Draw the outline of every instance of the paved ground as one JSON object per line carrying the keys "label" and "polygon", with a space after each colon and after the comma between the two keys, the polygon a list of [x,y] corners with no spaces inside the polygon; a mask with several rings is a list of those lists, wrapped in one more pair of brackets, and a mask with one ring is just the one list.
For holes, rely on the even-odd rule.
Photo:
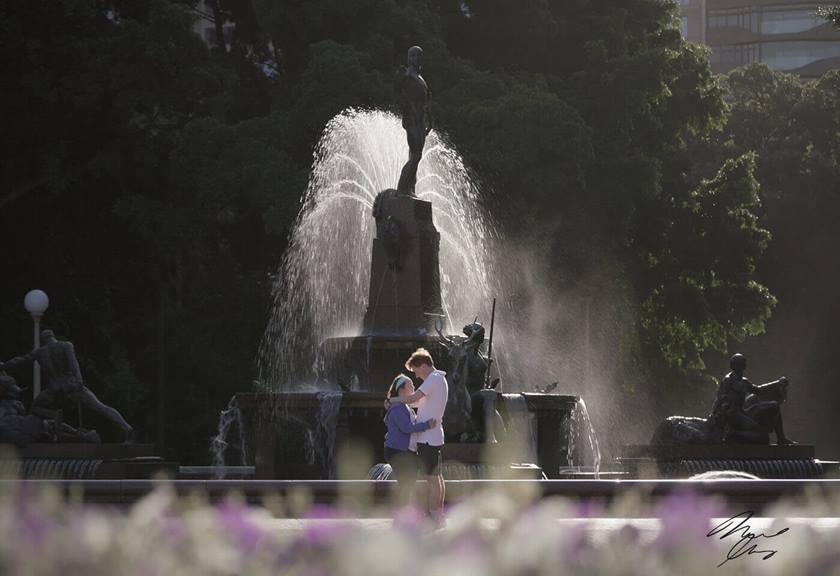
{"label": "paved ground", "polygon": [[[557,523],[570,527],[584,526],[586,530],[596,542],[600,538],[606,538],[612,533],[629,524],[639,531],[642,542],[651,541],[657,537],[661,529],[661,521],[653,518],[592,518],[590,519],[558,519]],[[348,523],[373,531],[383,531],[393,529],[393,520],[389,518],[365,518],[361,519],[331,520],[275,519],[266,521],[266,527],[272,530],[287,532],[301,531],[308,526],[330,525],[337,522]],[[792,531],[809,527],[819,533],[840,532],[840,518],[787,518],[779,522]],[[748,521],[753,533],[769,532],[775,519],[767,517],[753,517]],[[482,529],[493,530],[499,528],[499,521],[494,519],[484,519],[481,523]],[[726,518],[710,519],[709,528],[721,524]],[[454,530],[451,519],[441,530]]]}

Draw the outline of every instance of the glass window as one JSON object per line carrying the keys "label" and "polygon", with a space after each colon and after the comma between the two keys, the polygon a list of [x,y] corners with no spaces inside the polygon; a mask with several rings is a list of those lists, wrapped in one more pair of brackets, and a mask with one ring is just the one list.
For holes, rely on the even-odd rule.
{"label": "glass window", "polygon": [[815,8],[810,9],[805,9],[766,11],[762,12],[760,32],[764,34],[777,34],[796,33],[806,31],[825,24],[825,20],[814,15]]}
{"label": "glass window", "polygon": [[758,60],[759,48],[756,43],[748,44],[711,46],[712,51],[710,59],[711,64],[729,68],[740,66]]}
{"label": "glass window", "polygon": [[707,26],[710,28],[740,28],[746,30],[758,31],[759,23],[759,14],[755,8],[747,7],[743,8],[715,10],[710,10],[707,15]]}
{"label": "glass window", "polygon": [[802,67],[819,60],[830,58],[840,58],[840,42],[804,42],[782,42],[764,43],[761,47],[761,60],[771,68],[779,70],[791,70]]}
{"label": "glass window", "polygon": [[684,38],[687,37],[688,33],[688,17],[684,16],[683,15],[680,19],[680,27],[681,33]]}

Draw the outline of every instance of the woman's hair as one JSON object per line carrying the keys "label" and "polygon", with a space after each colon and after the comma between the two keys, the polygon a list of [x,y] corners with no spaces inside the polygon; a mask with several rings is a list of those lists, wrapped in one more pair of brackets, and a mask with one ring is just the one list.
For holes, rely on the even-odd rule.
{"label": "woman's hair", "polygon": [[398,374],[400,375],[396,376],[389,387],[387,395],[388,398],[392,398],[398,396],[399,390],[407,383],[411,383],[412,381],[409,377],[403,374]]}

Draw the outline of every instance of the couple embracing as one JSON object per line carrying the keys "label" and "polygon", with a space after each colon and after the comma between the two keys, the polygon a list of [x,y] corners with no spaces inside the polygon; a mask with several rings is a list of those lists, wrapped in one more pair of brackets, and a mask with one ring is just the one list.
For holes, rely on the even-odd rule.
{"label": "couple embracing", "polygon": [[[431,354],[421,347],[415,351],[405,363],[405,368],[423,382],[416,391],[412,379],[400,373],[391,383],[385,403],[386,413],[385,420],[387,431],[385,442],[385,459],[391,465],[399,483],[401,500],[404,504],[410,499],[416,479],[418,466],[421,466],[428,486],[428,513],[435,522],[441,523],[445,490],[441,467],[441,450],[445,440],[442,421],[448,397],[448,385],[444,372],[436,369]],[[412,406],[417,408],[416,416]]]}

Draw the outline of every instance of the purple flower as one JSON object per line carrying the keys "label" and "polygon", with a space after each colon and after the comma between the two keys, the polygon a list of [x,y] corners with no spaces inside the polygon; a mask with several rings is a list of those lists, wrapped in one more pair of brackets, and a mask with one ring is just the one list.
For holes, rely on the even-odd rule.
{"label": "purple flower", "polygon": [[312,506],[307,515],[302,536],[303,547],[313,546],[317,547],[329,545],[336,539],[347,532],[352,523],[345,518],[341,511],[336,508],[320,504]]}
{"label": "purple flower", "polygon": [[591,542],[585,526],[583,522],[570,526],[564,528],[562,545],[561,546],[561,556],[569,565],[579,565],[583,562],[585,553],[591,549]]}
{"label": "purple flower", "polygon": [[661,530],[654,544],[656,548],[663,552],[684,546],[704,547],[713,546],[713,542],[706,536],[710,527],[710,519],[724,515],[724,511],[719,501],[712,498],[700,496],[693,492],[685,491],[669,495],[660,502],[656,508],[656,514],[661,522]]}
{"label": "purple flower", "polygon": [[457,557],[462,558],[471,557],[476,558],[481,557],[481,553],[485,548],[485,542],[480,532],[476,531],[472,531],[461,534],[452,544],[451,549]]}
{"label": "purple flower", "polygon": [[312,546],[317,547],[330,545],[347,533],[350,527],[350,522],[339,520],[323,519],[325,520],[310,520],[305,523],[305,528],[302,535],[302,539],[306,546]]}
{"label": "purple flower", "polygon": [[394,527],[407,535],[415,535],[419,533],[426,523],[426,515],[418,508],[414,506],[406,506],[398,509],[394,515]]}
{"label": "purple flower", "polygon": [[265,536],[265,532],[248,517],[248,506],[228,500],[217,506],[217,512],[220,523],[224,531],[237,545],[241,551],[247,553],[254,552]]}
{"label": "purple flower", "polygon": [[40,548],[46,539],[49,532],[57,526],[57,522],[48,516],[46,512],[32,506],[31,497],[27,494],[28,490],[24,487],[21,492],[16,511],[16,529],[17,537],[29,547],[36,550]]}
{"label": "purple flower", "polygon": [[176,544],[182,542],[186,535],[186,530],[180,517],[167,515],[162,518],[161,523],[161,530],[168,541]]}
{"label": "purple flower", "polygon": [[321,504],[314,504],[309,510],[307,514],[307,519],[316,520],[337,519],[342,517],[342,514],[335,508]]}
{"label": "purple flower", "polygon": [[587,499],[577,502],[574,506],[570,517],[575,518],[594,518],[603,515],[605,508],[604,503],[591,499]]}

